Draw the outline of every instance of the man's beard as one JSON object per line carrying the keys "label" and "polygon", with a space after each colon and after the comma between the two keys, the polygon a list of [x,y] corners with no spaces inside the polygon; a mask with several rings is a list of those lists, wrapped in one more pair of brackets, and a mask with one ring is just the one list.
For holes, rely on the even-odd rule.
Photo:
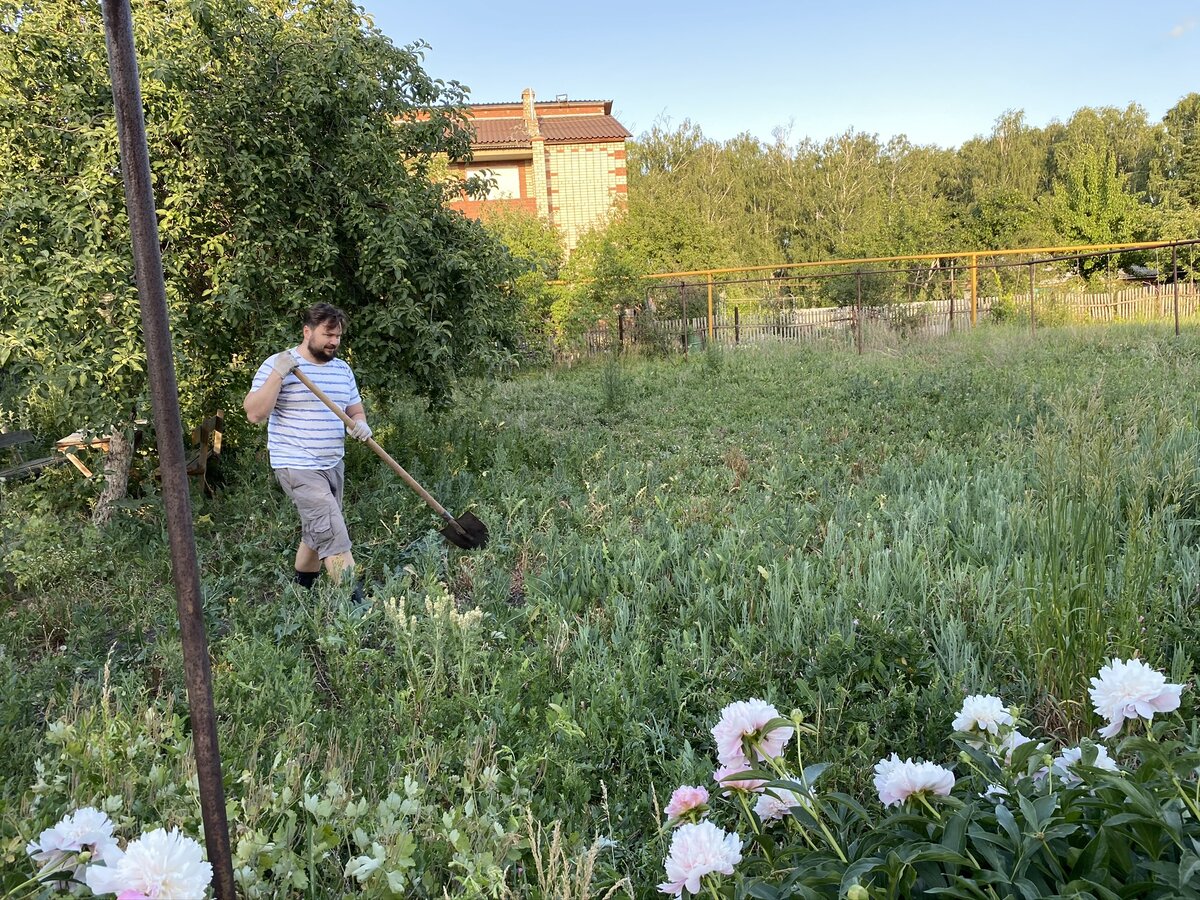
{"label": "man's beard", "polygon": [[327,351],[322,347],[310,342],[308,346],[308,350],[313,357],[320,362],[326,363],[334,359],[337,353],[336,349],[332,351]]}

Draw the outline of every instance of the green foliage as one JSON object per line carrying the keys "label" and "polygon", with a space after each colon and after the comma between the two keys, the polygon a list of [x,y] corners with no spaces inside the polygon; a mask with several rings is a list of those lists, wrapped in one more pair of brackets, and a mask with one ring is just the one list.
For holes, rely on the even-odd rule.
{"label": "green foliage", "polygon": [[[135,4],[135,28],[184,419],[235,407],[258,360],[296,340],[299,312],[318,298],[344,306],[351,316],[350,354],[362,380],[384,397],[406,390],[443,400],[458,376],[487,372],[503,361],[515,335],[519,302],[509,283],[517,273],[505,249],[478,224],[444,208],[444,188],[427,177],[436,159],[462,159],[469,151],[462,86],[432,79],[421,69],[422,45],[399,48],[364,22],[360,9],[343,0],[253,5],[237,0],[191,3],[175,0],[165,6]],[[112,424],[148,413],[148,400],[99,2],[44,1],[5,9],[0,51],[0,271],[0,362],[20,386],[22,418],[57,428]]]}
{"label": "green foliage", "polygon": [[[301,859],[313,895],[378,894],[406,853],[379,818],[391,794],[407,800],[406,778],[421,787],[411,872],[470,897],[495,887],[493,864],[513,896],[579,897],[536,878],[532,847],[559,827],[560,847],[578,869],[598,845],[590,882],[592,899],[629,877],[643,896],[660,880],[662,785],[711,783],[711,719],[730,699],[782,698],[806,712],[805,760],[830,760],[820,786],[868,801],[870,766],[887,754],[950,760],[949,722],[965,691],[995,691],[1020,706],[1046,737],[1090,734],[1097,724],[1078,699],[1079,677],[1132,645],[1174,682],[1187,682],[1200,663],[1196,585],[1200,582],[1200,428],[1191,387],[1200,377],[1198,333],[1189,325],[1177,340],[1169,328],[1128,326],[1028,335],[1028,329],[989,328],[884,355],[795,347],[661,358],[624,358],[608,386],[601,364],[529,373],[462,400],[455,415],[436,417],[411,399],[374,422],[379,441],[451,510],[471,509],[490,526],[492,544],[469,555],[443,547],[434,518],[365,447],[348,448],[347,512],[371,607],[359,613],[324,578],[310,594],[288,584],[298,525],[288,502],[249,452],[221,456],[226,480],[216,497],[195,496],[195,522],[222,754],[238,840],[275,842],[250,861],[269,896]],[[72,472],[58,469],[33,482],[5,486],[0,654],[0,893],[28,871],[25,844],[72,807],[121,795],[124,836],[158,821],[195,825],[182,669],[164,526],[149,474],[107,529],[92,528],[72,495]],[[303,793],[325,799],[334,780],[346,793],[320,821],[303,808]],[[374,855],[382,848],[382,866],[363,886],[344,874],[349,861]],[[60,722],[85,740],[64,759],[47,725]],[[38,801],[35,762],[55,786]],[[330,854],[309,864],[309,835]],[[148,780],[155,764],[169,774],[159,787]],[[493,790],[481,774],[490,765],[500,774]],[[1187,690],[1183,716],[1194,715],[1194,691]],[[452,852],[454,829],[469,845]]]}
{"label": "green foliage", "polygon": [[[1055,149],[1055,171],[1053,191],[1045,200],[1047,214],[1057,233],[1073,243],[1100,244],[1129,242],[1140,237],[1141,216],[1137,198],[1127,190],[1128,177],[1118,172],[1116,155],[1104,146],[1091,143],[1080,144],[1064,143]],[[1105,259],[1082,261],[1081,272],[1086,278],[1096,266],[1104,266]]]}
{"label": "green foliage", "polygon": [[500,206],[488,210],[482,221],[489,231],[497,235],[517,262],[525,268],[513,281],[513,290],[522,303],[522,323],[527,343],[531,346],[542,347],[551,323],[555,293],[549,282],[558,278],[565,255],[562,239],[558,232],[535,215],[516,208]]}
{"label": "green foliage", "polygon": [[642,306],[645,288],[639,277],[648,273],[644,261],[639,260],[622,238],[625,218],[618,214],[607,228],[590,230],[581,239],[564,269],[564,277],[570,283],[558,293],[551,306],[551,317],[556,333],[568,344],[600,320],[612,322],[622,308]]}

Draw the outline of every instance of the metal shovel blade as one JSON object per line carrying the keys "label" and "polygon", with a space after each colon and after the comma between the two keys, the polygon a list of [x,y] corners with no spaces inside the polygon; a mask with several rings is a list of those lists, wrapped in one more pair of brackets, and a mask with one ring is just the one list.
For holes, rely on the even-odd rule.
{"label": "metal shovel blade", "polygon": [[482,548],[488,543],[489,535],[486,525],[470,512],[466,512],[453,520],[453,524],[449,524],[440,531],[448,542],[462,549],[470,550]]}

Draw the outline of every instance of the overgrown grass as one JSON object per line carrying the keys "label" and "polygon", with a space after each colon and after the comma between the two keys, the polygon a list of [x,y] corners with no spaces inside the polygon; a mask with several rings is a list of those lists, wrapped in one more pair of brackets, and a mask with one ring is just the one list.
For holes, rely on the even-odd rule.
{"label": "overgrown grass", "polygon": [[[356,827],[416,876],[407,895],[586,896],[580,872],[598,897],[628,876],[638,896],[652,896],[663,851],[659,789],[711,780],[709,727],[725,702],[755,695],[803,712],[816,729],[804,758],[834,762],[833,782],[857,792],[880,756],[942,756],[963,692],[997,692],[1064,738],[1096,728],[1091,712],[1074,703],[1107,656],[1140,653],[1179,682],[1196,666],[1200,431],[1192,387],[1200,381],[1198,334],[1144,326],[1086,330],[987,330],[882,356],[788,347],[586,365],[567,372],[527,374],[463,402],[453,418],[434,421],[414,407],[377,423],[377,438],[452,510],[472,505],[494,536],[485,552],[446,551],[418,500],[361,446],[350,448],[347,513],[375,603],[364,618],[328,585],[307,595],[286,584],[298,526],[253,445],[223,459],[226,483],[216,499],[195,498],[222,749],[240,857],[268,872],[260,888],[321,896],[359,889],[343,872],[347,859],[366,852]],[[18,590],[0,606],[0,848],[4,872],[20,873],[25,841],[71,806],[110,799],[127,822],[196,825],[199,812],[187,783],[186,709],[163,522],[146,476],[115,524],[100,532],[86,524],[79,477],[62,470],[5,491],[5,562]],[[385,805],[391,792],[413,801],[406,818]],[[304,807],[303,794],[333,798],[316,812]],[[254,841],[289,853],[263,862]],[[538,857],[564,875],[557,893]]]}

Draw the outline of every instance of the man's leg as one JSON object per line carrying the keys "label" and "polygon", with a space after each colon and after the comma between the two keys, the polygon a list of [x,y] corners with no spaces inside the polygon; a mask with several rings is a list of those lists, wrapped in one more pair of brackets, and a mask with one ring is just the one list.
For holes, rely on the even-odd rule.
{"label": "man's leg", "polygon": [[347,574],[352,575],[355,564],[351,551],[346,551],[328,556],[323,561],[325,569],[333,581],[338,582]]}
{"label": "man's leg", "polygon": [[306,588],[311,588],[321,573],[321,561],[317,552],[302,541],[301,541],[297,549],[295,561],[295,571],[294,582]]}

